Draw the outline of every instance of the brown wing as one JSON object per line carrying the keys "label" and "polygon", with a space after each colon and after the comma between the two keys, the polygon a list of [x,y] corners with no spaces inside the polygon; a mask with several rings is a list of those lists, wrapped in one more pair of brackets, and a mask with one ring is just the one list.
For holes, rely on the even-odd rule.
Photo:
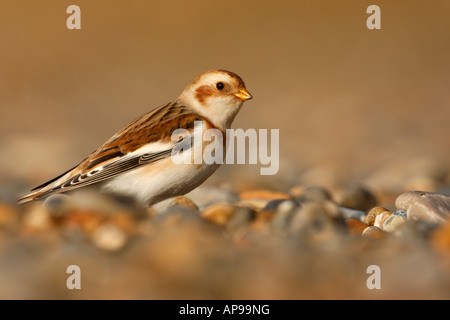
{"label": "brown wing", "polygon": [[146,144],[154,142],[169,142],[173,131],[179,128],[184,128],[189,130],[194,128],[194,121],[204,120],[201,116],[177,102],[173,102],[162,106],[138,118],[119,131],[94,152],[78,166],[81,171],[89,170],[108,160],[119,157],[134,151]]}
{"label": "brown wing", "polygon": [[[142,165],[150,163],[170,156],[173,148],[177,143],[170,141],[173,131],[182,128],[192,132],[194,128],[194,121],[206,121],[210,127],[209,121],[177,102],[172,102],[156,109],[138,118],[119,131],[93,153],[74,168],[34,189],[32,193],[19,200],[18,204],[45,197],[55,192],[63,192],[105,180],[113,177]],[[158,142],[167,142],[167,148],[144,154],[132,154],[138,149],[146,145]]]}

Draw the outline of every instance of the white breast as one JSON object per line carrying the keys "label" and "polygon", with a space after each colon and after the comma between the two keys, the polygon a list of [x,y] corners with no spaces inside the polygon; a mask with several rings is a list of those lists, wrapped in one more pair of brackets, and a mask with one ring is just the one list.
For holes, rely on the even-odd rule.
{"label": "white breast", "polygon": [[[170,158],[157,161],[128,172],[107,181],[103,184],[102,189],[106,191],[135,198],[141,206],[148,206],[174,196],[183,195],[191,191],[205,181],[209,176],[215,172],[220,165],[215,163],[208,165],[204,163],[196,164],[191,161],[185,161],[191,163],[181,163],[177,164]],[[191,150],[194,154],[203,152],[205,145],[195,145]],[[182,154],[186,158],[193,156],[187,152]],[[211,143],[223,143],[215,140]]]}

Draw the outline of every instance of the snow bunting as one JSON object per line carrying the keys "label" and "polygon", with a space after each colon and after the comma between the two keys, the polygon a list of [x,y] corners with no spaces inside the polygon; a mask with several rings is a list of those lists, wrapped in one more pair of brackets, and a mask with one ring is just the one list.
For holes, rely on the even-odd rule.
{"label": "snow bunting", "polygon": [[[252,98],[241,78],[234,73],[223,70],[212,70],[199,75],[192,83],[188,85],[176,100],[155,109],[138,118],[119,131],[78,165],[57,177],[33,189],[31,193],[18,200],[18,205],[34,200],[42,199],[52,194],[64,192],[94,184],[103,191],[133,198],[139,204],[146,207],[175,196],[186,194],[201,184],[218,168],[219,164],[174,163],[171,159],[172,151],[182,142],[171,139],[173,132],[178,129],[185,129],[191,137],[195,135],[194,123],[200,121],[204,129],[218,129],[225,134],[241,107],[244,101]],[[203,143],[199,146],[193,145],[193,148],[204,148]]]}

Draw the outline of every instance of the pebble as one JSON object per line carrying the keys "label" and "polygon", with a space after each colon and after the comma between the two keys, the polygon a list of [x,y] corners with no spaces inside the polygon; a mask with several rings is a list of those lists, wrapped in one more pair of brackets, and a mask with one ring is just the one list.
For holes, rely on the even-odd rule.
{"label": "pebble", "polygon": [[355,219],[360,221],[363,222],[365,221],[366,214],[364,211],[348,208],[343,207],[339,207],[339,211],[343,218],[346,219]]}
{"label": "pebble", "polygon": [[344,207],[366,211],[376,206],[377,202],[375,197],[369,190],[362,186],[356,185],[358,186],[353,186],[344,191],[340,198],[341,198],[339,202],[342,207]]}
{"label": "pebble", "polygon": [[419,191],[410,191],[400,195],[395,201],[396,208],[407,211],[408,219],[413,219],[422,220],[433,223],[442,223],[450,219],[450,197],[439,193]]}
{"label": "pebble", "polygon": [[300,202],[308,202],[310,201],[317,202],[332,201],[332,197],[329,191],[325,188],[321,186],[308,186],[300,195],[296,197],[296,200]]}
{"label": "pebble", "polygon": [[275,210],[275,214],[271,222],[273,229],[279,231],[283,231],[287,230],[289,226],[294,213],[300,206],[297,201],[289,200],[273,200],[267,205],[265,209],[267,212],[267,206],[270,208],[269,204],[273,202],[278,202]]}
{"label": "pebble", "polygon": [[285,193],[266,190],[247,190],[240,193],[239,196],[241,200],[238,204],[240,206],[244,206],[249,207],[255,210],[262,210],[269,202],[273,200],[288,199],[292,199],[292,197]]}
{"label": "pebble", "polygon": [[373,208],[366,214],[365,221],[364,221],[367,225],[372,226],[374,225],[375,220],[378,215],[386,211],[388,211],[387,209],[383,207],[378,206]]}
{"label": "pebble", "polygon": [[125,232],[120,228],[114,224],[109,222],[101,224],[98,228],[94,229],[96,230],[92,233],[92,241],[96,247],[108,251],[116,251],[124,247],[127,240],[127,236]]}
{"label": "pebble", "polygon": [[90,234],[104,221],[105,217],[97,212],[84,210],[76,209],[69,214],[62,222],[64,226],[69,228],[76,227],[81,228],[85,233]]}
{"label": "pebble", "polygon": [[232,217],[229,218],[227,223],[226,225],[226,229],[231,232],[236,232],[241,230],[245,230],[249,225],[251,221],[255,216],[256,212],[250,209],[251,208],[241,207],[237,207],[235,212]]}
{"label": "pebble", "polygon": [[376,216],[374,223],[374,226],[379,228],[382,229],[383,229],[383,225],[386,220],[392,215],[392,212],[388,211],[385,211],[380,214]]}
{"label": "pebble", "polygon": [[71,211],[73,207],[70,196],[63,194],[55,194],[50,196],[44,200],[43,205],[52,217],[57,219],[61,218],[65,216]]}
{"label": "pebble", "polygon": [[292,232],[307,235],[320,235],[320,238],[329,238],[335,235],[337,230],[341,227],[345,225],[339,217],[336,217],[333,207],[313,202],[309,202],[302,205],[300,209],[296,211],[291,221],[290,230]]}
{"label": "pebble", "polygon": [[382,229],[387,232],[393,232],[406,222],[406,220],[403,216],[399,215],[392,214],[387,218],[383,224],[383,228]]}
{"label": "pebble", "polygon": [[223,203],[217,203],[219,204],[214,204],[202,210],[201,215],[203,218],[209,221],[221,226],[225,226],[228,222],[235,214],[237,211],[237,207],[229,204]]}
{"label": "pebble", "polygon": [[268,202],[266,205],[263,209],[263,211],[271,211],[275,212],[279,210],[284,211],[299,207],[300,205],[297,201],[288,199],[278,199]]}
{"label": "pebble", "polygon": [[47,231],[51,229],[53,225],[51,218],[48,211],[46,209],[41,203],[37,202],[32,204],[32,206],[24,215],[22,219],[23,225],[32,231]]}
{"label": "pebble", "polygon": [[125,210],[129,211],[134,217],[139,218],[146,217],[146,212],[134,204],[128,197],[105,194],[98,192],[94,192],[88,188],[84,191],[82,187],[80,190],[71,194],[69,202],[71,206],[81,211],[94,212],[107,216],[112,216],[118,212]]}
{"label": "pebble", "polygon": [[291,196],[285,193],[268,190],[245,190],[247,191],[242,191],[239,195],[240,199],[244,200],[253,199],[264,199],[268,200],[287,199],[291,199]]}
{"label": "pebble", "polygon": [[189,198],[185,196],[179,196],[172,200],[172,201],[169,206],[169,208],[174,207],[178,207],[183,209],[192,211],[197,212],[199,212],[199,209],[197,205]]}
{"label": "pebble", "polygon": [[369,226],[363,230],[362,235],[370,238],[379,239],[386,237],[386,232],[379,228],[374,226]]}
{"label": "pebble", "polygon": [[399,209],[397,210],[392,214],[396,216],[400,216],[405,220],[407,220],[407,212],[404,210]]}
{"label": "pebble", "polygon": [[198,207],[201,210],[213,204],[220,203],[225,203],[232,204],[237,203],[240,199],[236,193],[228,188],[224,187],[216,187],[212,186],[204,187],[206,186],[201,186],[186,194],[186,197],[190,198]]}
{"label": "pebble", "polygon": [[355,219],[345,219],[345,223],[350,234],[352,234],[361,235],[363,232],[368,226],[364,223],[359,220]]}
{"label": "pebble", "polygon": [[260,211],[264,209],[264,208],[268,203],[270,201],[263,199],[249,199],[247,200],[243,200],[236,203],[237,206],[242,207],[246,207],[256,211]]}

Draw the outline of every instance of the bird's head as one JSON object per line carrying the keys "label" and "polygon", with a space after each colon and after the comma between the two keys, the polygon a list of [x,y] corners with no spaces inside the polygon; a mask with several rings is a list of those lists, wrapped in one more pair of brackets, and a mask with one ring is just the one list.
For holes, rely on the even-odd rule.
{"label": "bird's head", "polygon": [[242,106],[243,102],[252,98],[251,94],[246,90],[244,81],[236,74],[232,72],[223,70],[213,70],[201,74],[190,84],[184,90],[178,99],[179,101],[188,105],[193,108],[197,112],[211,120],[214,125],[224,130],[230,127],[232,122]]}

